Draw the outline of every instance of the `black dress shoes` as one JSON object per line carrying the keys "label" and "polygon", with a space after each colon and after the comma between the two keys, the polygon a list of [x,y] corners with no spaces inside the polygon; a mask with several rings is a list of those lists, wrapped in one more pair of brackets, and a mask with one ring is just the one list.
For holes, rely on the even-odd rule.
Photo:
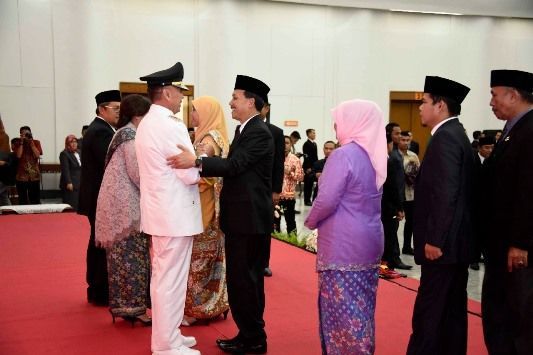
{"label": "black dress shoes", "polygon": [[267,351],[267,345],[266,340],[258,343],[252,344],[245,343],[238,339],[235,341],[224,341],[220,342],[217,340],[218,347],[223,351],[227,353],[236,354],[265,354]]}
{"label": "black dress shoes", "polygon": [[399,262],[388,264],[389,268],[394,269],[411,270],[413,266],[402,263],[404,262],[399,261]]}
{"label": "black dress shoes", "polygon": [[237,335],[236,337],[229,339],[216,339],[216,343],[217,345],[221,345],[221,344],[225,345],[225,346],[234,344],[240,341]]}
{"label": "black dress shoes", "polygon": [[264,270],[264,276],[267,277],[272,277],[272,272],[270,268],[268,267],[267,266]]}

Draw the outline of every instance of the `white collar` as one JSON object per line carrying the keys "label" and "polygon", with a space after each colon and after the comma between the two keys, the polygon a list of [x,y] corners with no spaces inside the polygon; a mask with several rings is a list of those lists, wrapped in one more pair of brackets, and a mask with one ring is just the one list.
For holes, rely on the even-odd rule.
{"label": "white collar", "polygon": [[432,128],[431,133],[432,137],[435,134],[438,129],[439,128],[445,123],[453,119],[457,119],[458,117],[456,116],[452,116],[454,117],[450,117],[440,122]]}
{"label": "white collar", "polygon": [[116,128],[114,127],[108,122],[103,118],[99,116],[95,116],[100,119],[107,124],[112,128],[114,132],[116,132]]}
{"label": "white collar", "polygon": [[246,120],[245,122],[241,123],[239,130],[239,131],[241,134],[245,126],[250,120],[258,115],[257,113],[255,114]]}

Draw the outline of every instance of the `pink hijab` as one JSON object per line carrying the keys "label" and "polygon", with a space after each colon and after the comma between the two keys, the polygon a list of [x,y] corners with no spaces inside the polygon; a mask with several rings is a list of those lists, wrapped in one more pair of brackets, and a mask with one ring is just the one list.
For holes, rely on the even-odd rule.
{"label": "pink hijab", "polygon": [[70,143],[74,140],[78,141],[77,140],[77,137],[75,135],[69,134],[65,139],[65,150],[69,151],[70,152],[74,152],[77,150],[72,150],[70,146]]}
{"label": "pink hijab", "polygon": [[343,102],[332,110],[332,114],[336,129],[337,139],[342,146],[353,141],[361,146],[368,154],[372,165],[376,173],[376,186],[379,190],[386,180],[387,172],[387,159],[388,155],[385,131],[385,126],[382,111],[376,103],[365,100],[356,99]]}

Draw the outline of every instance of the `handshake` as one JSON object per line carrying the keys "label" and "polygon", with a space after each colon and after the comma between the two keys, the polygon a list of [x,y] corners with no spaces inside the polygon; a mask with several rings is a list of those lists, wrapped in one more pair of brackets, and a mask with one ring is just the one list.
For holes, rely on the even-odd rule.
{"label": "handshake", "polygon": [[194,153],[186,147],[179,144],[177,146],[182,152],[173,156],[167,157],[167,164],[173,168],[178,169],[186,169],[198,166],[196,163],[197,157],[202,156],[206,156],[210,157],[214,155],[215,151],[212,145],[205,143],[199,143],[194,147],[195,151]]}
{"label": "handshake", "polygon": [[215,153],[213,146],[207,143],[200,143],[196,144],[194,148],[196,149],[195,150],[196,156],[205,156],[212,157]]}

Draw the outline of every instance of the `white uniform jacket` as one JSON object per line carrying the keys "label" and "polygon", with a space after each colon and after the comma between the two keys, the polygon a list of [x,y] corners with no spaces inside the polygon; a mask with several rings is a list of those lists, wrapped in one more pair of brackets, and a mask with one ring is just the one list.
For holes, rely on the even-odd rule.
{"label": "white uniform jacket", "polygon": [[167,164],[167,157],[181,153],[177,144],[187,147],[190,151],[194,151],[186,126],[174,116],[169,109],[153,103],[149,111],[139,124],[136,135],[135,144],[140,176],[140,184],[141,230],[150,235],[174,237],[191,236],[203,232],[200,201],[198,188],[199,172],[197,168],[183,169],[174,169]]}

